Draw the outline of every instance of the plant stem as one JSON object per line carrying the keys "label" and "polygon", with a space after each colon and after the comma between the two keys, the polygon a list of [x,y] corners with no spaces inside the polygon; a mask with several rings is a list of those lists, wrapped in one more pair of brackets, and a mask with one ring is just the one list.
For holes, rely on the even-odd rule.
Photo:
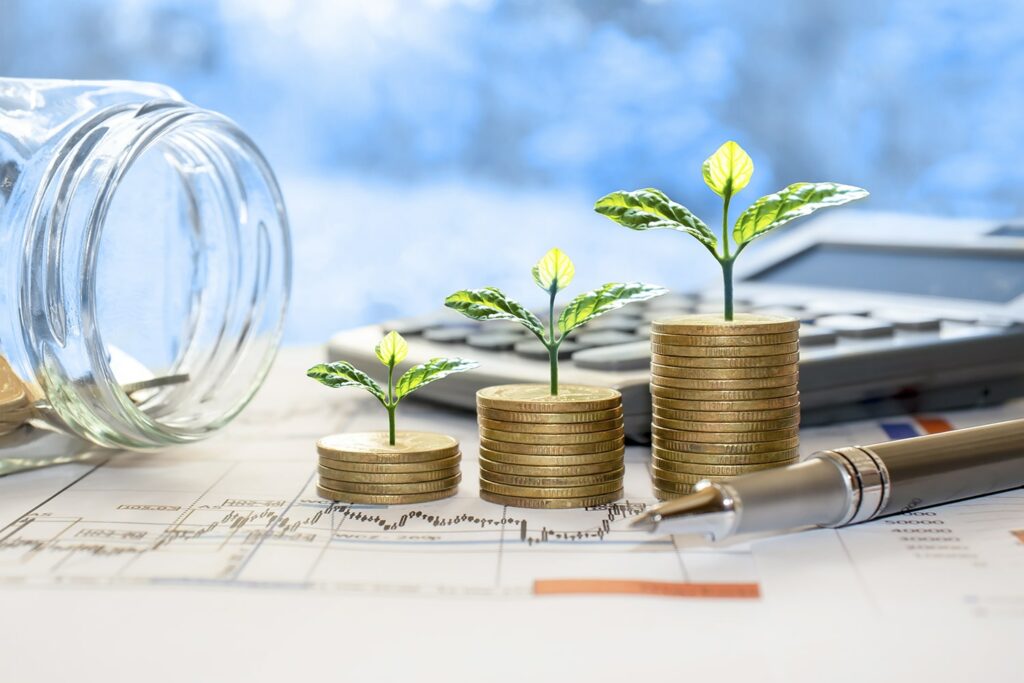
{"label": "plant stem", "polygon": [[396,444],[396,428],[395,419],[396,405],[389,405],[387,408],[389,420],[389,444],[393,446]]}
{"label": "plant stem", "polygon": [[724,195],[721,241],[723,252],[722,258],[719,260],[723,271],[724,293],[724,317],[726,321],[733,321],[733,282],[732,271],[734,258],[730,254],[730,243],[728,233],[728,218],[731,195],[731,187]]}
{"label": "plant stem", "polygon": [[393,381],[394,363],[389,363],[388,368],[388,399],[387,408],[389,420],[389,444],[393,446],[396,444],[395,413],[397,405],[394,400],[394,385]]}
{"label": "plant stem", "polygon": [[554,396],[558,395],[558,350],[561,340],[555,340],[555,326],[554,311],[556,291],[553,286],[550,292],[549,307],[549,337],[547,345],[549,354],[550,368],[550,393]]}
{"label": "plant stem", "polygon": [[734,316],[733,310],[734,306],[733,301],[733,268],[734,258],[729,258],[724,260],[720,261],[723,275],[724,293],[724,317],[726,321],[732,321]]}

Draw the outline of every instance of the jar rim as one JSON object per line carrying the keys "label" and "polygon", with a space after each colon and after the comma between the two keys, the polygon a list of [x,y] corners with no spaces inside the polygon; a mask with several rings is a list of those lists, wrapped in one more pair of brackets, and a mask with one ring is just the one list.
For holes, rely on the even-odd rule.
{"label": "jar rim", "polygon": [[[271,169],[253,141],[228,118],[177,100],[155,100],[104,108],[65,136],[34,196],[28,217],[23,265],[28,285],[23,287],[20,300],[26,349],[50,408],[61,425],[103,446],[145,449],[198,440],[221,428],[245,407],[268,372],[281,339],[291,280],[291,245],[283,199]],[[192,154],[204,154],[219,183],[236,183],[247,203],[237,214],[227,211],[224,226],[202,225],[201,230],[220,230],[232,248],[216,255],[219,266],[244,270],[245,281],[262,293],[238,304],[243,310],[223,309],[223,333],[209,353],[192,356],[200,361],[190,387],[176,389],[176,402],[157,417],[134,402],[118,383],[97,313],[97,274],[99,249],[112,200],[137,161],[155,146],[183,146],[188,139]],[[217,401],[206,400],[206,412],[197,409],[202,400],[195,392],[217,396]],[[218,397],[214,380],[225,380]],[[231,226],[231,215],[246,224]],[[198,377],[209,373],[221,373],[216,377]]]}

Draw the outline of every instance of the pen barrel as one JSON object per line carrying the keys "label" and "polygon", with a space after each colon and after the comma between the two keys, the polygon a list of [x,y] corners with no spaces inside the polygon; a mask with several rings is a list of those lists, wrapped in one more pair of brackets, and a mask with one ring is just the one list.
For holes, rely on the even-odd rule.
{"label": "pen barrel", "polygon": [[743,534],[815,526],[834,526],[845,518],[849,509],[855,504],[855,495],[841,469],[832,460],[813,458],[797,464],[737,476],[714,485],[725,491],[741,510],[756,514],[740,514],[731,533]]}
{"label": "pen barrel", "polygon": [[888,474],[888,493],[875,517],[910,511],[919,508],[1015,488],[1024,485],[1024,419],[1021,419],[868,446],[861,449],[875,455]]}

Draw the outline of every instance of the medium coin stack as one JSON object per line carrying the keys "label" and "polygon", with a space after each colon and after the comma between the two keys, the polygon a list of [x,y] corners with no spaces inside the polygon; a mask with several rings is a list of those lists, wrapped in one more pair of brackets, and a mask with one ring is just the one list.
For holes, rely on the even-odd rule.
{"label": "medium coin stack", "polygon": [[798,388],[799,320],[777,316],[738,313],[730,323],[715,315],[690,315],[652,322],[652,352],[651,381],[652,405],[653,477],[656,496],[662,500],[690,493],[694,484],[703,479],[722,480],[738,474],[790,464],[798,460],[800,410]]}
{"label": "medium coin stack", "polygon": [[562,385],[553,397],[547,385],[524,384],[489,387],[476,393],[480,433],[480,494],[483,499],[492,503],[525,508],[561,509],[585,507],[613,502],[623,496],[624,454],[624,436],[621,394],[614,389],[577,385]]}
{"label": "medium coin stack", "polygon": [[389,444],[389,435],[383,431],[332,435],[319,440],[317,444],[319,459],[317,491],[321,497],[336,501],[370,504],[413,504],[442,499],[454,495],[461,480],[460,465],[461,456],[458,441],[449,436],[426,432],[398,432],[395,445]]}
{"label": "medium coin stack", "polygon": [[15,430],[31,417],[31,400],[24,384],[11,368],[8,362],[4,357],[0,355],[0,435],[7,434]]}

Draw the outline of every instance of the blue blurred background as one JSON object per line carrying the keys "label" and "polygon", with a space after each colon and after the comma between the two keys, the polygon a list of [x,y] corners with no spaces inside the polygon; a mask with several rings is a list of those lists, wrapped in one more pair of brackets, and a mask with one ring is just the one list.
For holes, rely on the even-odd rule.
{"label": "blue blurred background", "polygon": [[796,181],[830,180],[860,185],[873,192],[864,209],[1005,218],[1024,214],[1024,4],[1016,0],[952,1],[870,0],[824,2],[816,0],[646,2],[619,0],[194,0],[0,0],[0,73],[13,76],[149,80],[169,84],[195,103],[231,115],[260,143],[280,176],[293,222],[296,248],[295,292],[287,342],[322,342],[335,329],[436,308],[450,290],[494,284],[532,304],[544,296],[530,283],[529,267],[549,246],[560,246],[576,259],[579,289],[614,279],[644,279],[677,288],[695,286],[714,276],[715,263],[688,236],[672,233],[633,234],[592,213],[592,200],[611,190],[656,185],[712,222],[718,222],[718,199],[701,183],[700,162],[728,137],[738,140],[755,159],[755,178],[736,205]]}

